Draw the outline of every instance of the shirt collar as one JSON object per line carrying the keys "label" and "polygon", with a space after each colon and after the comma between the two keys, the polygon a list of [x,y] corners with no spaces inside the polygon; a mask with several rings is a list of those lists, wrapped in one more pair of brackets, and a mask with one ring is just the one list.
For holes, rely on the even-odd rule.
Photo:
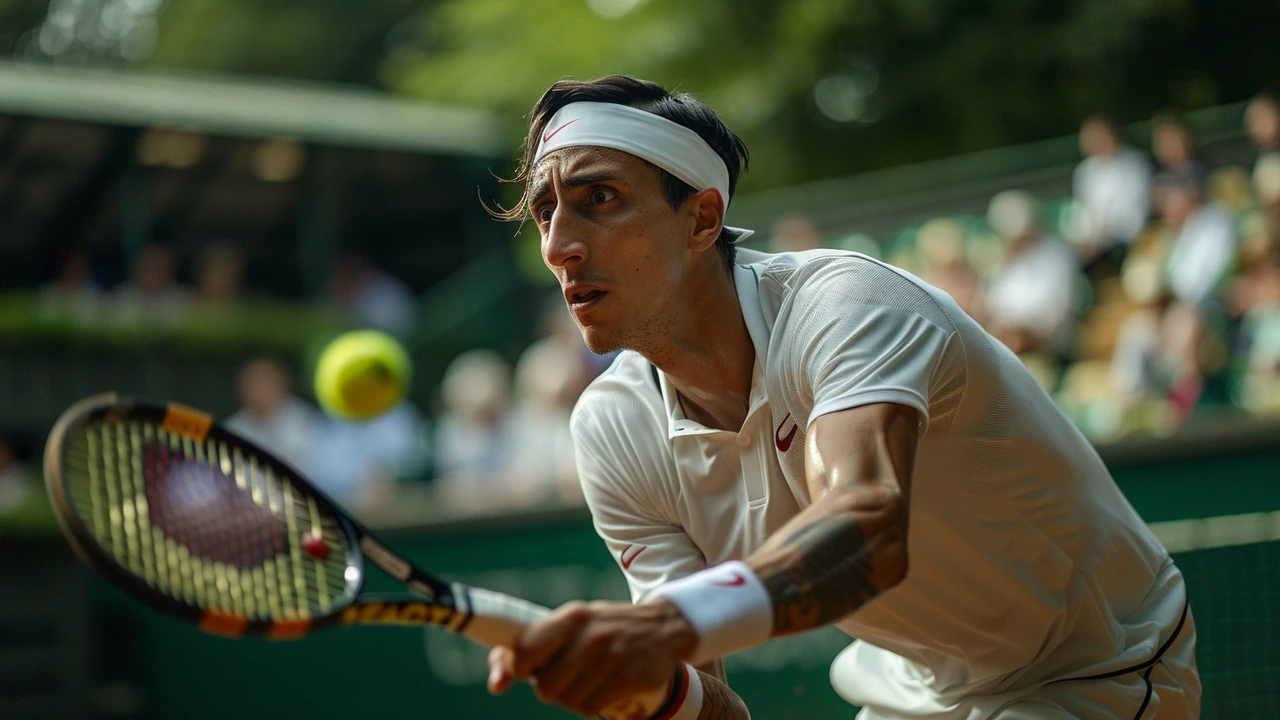
{"label": "shirt collar", "polygon": [[[769,330],[759,301],[759,280],[758,271],[750,265],[734,265],[733,275],[742,314],[754,347],[756,355],[753,368],[751,405],[748,416],[755,412],[762,398],[758,397],[763,391],[763,372],[769,340]],[[671,384],[664,372],[656,371],[668,421],[668,439],[683,435],[712,433],[725,431],[709,428],[686,418],[678,400],[678,392]]]}
{"label": "shirt collar", "polygon": [[770,335],[768,326],[761,305],[759,295],[759,275],[755,265],[735,265],[733,270],[736,288],[744,320],[756,351],[756,363],[765,368]]}

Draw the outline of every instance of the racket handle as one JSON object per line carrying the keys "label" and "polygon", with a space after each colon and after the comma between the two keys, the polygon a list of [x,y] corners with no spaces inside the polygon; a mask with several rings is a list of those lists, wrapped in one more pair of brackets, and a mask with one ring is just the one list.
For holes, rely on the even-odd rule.
{"label": "racket handle", "polygon": [[550,614],[551,609],[498,592],[454,584],[454,599],[466,598],[468,605],[466,609],[473,615],[459,632],[463,635],[486,646],[504,645],[511,646],[525,628]]}

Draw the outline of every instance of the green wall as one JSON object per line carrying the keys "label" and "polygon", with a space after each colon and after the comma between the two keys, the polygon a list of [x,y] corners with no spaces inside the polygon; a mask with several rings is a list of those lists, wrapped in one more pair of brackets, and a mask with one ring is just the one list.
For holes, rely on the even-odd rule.
{"label": "green wall", "polygon": [[[150,717],[179,720],[255,717],[324,719],[335,718],[422,719],[446,712],[453,718],[563,718],[569,715],[537,703],[526,686],[494,699],[484,691],[484,650],[447,634],[392,627],[333,630],[293,643],[224,639],[203,635],[185,624],[143,610],[102,585],[107,608],[141,629],[134,653],[140,659]],[[1206,686],[1206,717],[1280,717],[1280,697],[1270,688],[1280,685],[1280,624],[1275,620],[1278,542],[1260,546],[1198,551],[1178,557],[1188,577],[1200,632],[1200,659]],[[551,606],[572,598],[625,598],[625,583],[582,512],[551,520],[392,535],[390,543],[424,566],[443,576],[508,592]],[[1227,455],[1195,453],[1171,444],[1168,453],[1113,463],[1119,483],[1149,522],[1280,509],[1280,447],[1240,450]],[[730,681],[760,719],[852,718],[855,710],[838,699],[826,680],[830,661],[848,639],[832,630],[772,643],[729,660]],[[395,582],[376,577],[373,589],[395,590]],[[1251,654],[1242,670],[1228,664],[1243,661],[1235,646]]]}

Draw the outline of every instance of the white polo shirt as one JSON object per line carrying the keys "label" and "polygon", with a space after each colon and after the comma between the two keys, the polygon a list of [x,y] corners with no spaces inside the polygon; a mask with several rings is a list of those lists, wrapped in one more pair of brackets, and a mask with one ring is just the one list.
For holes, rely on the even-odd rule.
{"label": "white polo shirt", "polygon": [[738,433],[708,428],[685,418],[672,385],[640,355],[626,352],[581,395],[572,420],[580,477],[597,529],[626,575],[634,600],[644,599],[660,584],[730,559],[743,559],[809,502],[804,473],[805,434],[810,423],[823,414],[881,401],[918,409],[924,421],[912,481],[908,546],[910,571],[903,582],[837,624],[858,643],[858,673],[839,689],[855,704],[891,709],[904,703],[942,707],[973,694],[999,694],[1058,678],[1115,670],[1150,657],[1176,624],[1185,599],[1168,555],[1117,488],[1092,446],[1059,411],[1018,359],[964,314],[947,295],[903,271],[858,254],[823,250],[773,255],[741,250],[733,278],[757,358],[748,416]]}

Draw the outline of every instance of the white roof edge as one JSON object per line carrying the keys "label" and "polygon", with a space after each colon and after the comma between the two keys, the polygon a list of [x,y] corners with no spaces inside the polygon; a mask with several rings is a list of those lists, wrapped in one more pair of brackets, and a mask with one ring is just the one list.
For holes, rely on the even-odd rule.
{"label": "white roof edge", "polygon": [[235,76],[179,72],[127,71],[0,62],[0,113],[134,126],[188,127],[214,134],[250,137],[284,136],[342,146],[502,158],[513,151],[504,140],[503,126],[496,114],[483,110],[431,104],[360,87]]}

